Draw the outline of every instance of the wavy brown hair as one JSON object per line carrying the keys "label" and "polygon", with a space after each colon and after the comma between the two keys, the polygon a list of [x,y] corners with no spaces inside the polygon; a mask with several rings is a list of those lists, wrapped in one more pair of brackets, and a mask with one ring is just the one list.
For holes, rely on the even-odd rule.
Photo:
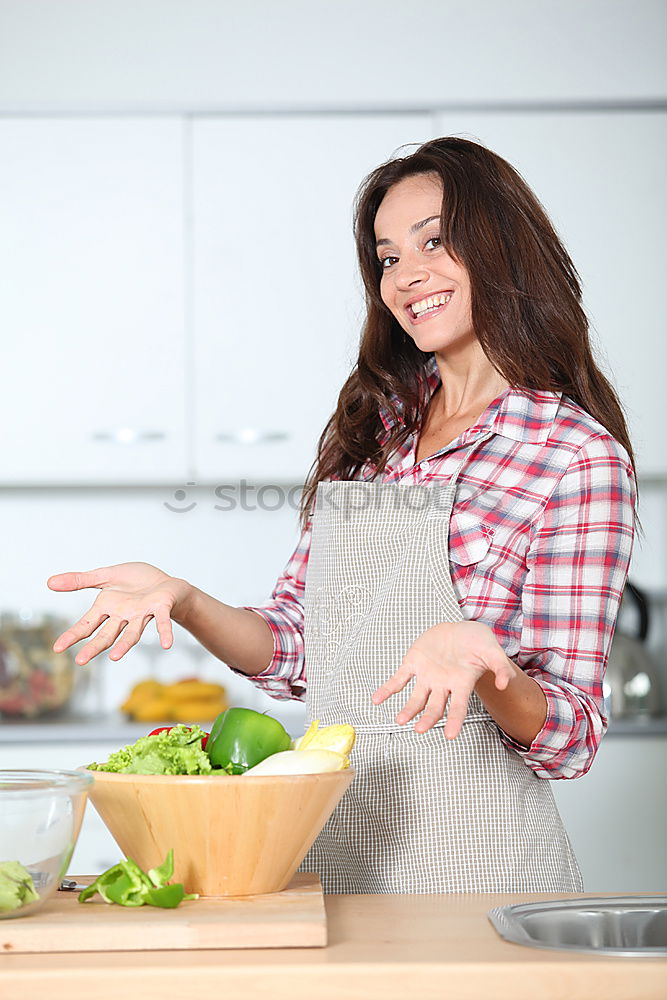
{"label": "wavy brown hair", "polygon": [[[339,396],[337,407],[319,439],[317,456],[304,487],[302,503],[303,524],[311,511],[318,483],[329,478],[353,479],[369,461],[375,466],[375,476],[381,474],[391,454],[420,427],[430,396],[425,375],[430,355],[419,350],[383,303],[380,293],[381,267],[377,257],[374,227],[376,212],[390,187],[407,177],[424,174],[439,178],[443,188],[440,237],[446,250],[465,267],[470,277],[472,326],[488,359],[512,387],[562,392],[594,417],[626,450],[634,467],[634,456],[624,415],[616,393],[598,367],[592,353],[578,273],[538,199],[519,174],[507,161],[480,144],[455,137],[428,140],[411,154],[389,160],[367,175],[356,196],[354,226],[359,264],[365,290],[366,312],[358,359]],[[379,413],[382,408],[389,414],[392,428],[388,433]]]}

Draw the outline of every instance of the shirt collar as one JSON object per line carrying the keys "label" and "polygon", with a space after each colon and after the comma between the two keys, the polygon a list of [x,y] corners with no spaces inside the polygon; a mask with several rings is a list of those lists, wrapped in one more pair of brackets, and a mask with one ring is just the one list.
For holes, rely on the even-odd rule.
{"label": "shirt collar", "polygon": [[[556,417],[563,393],[543,390],[510,388],[510,387],[488,405],[474,425],[466,430],[462,436],[465,441],[490,432],[521,442],[540,444],[547,441]],[[439,386],[441,381],[435,357],[431,356],[425,368],[425,374],[430,398]],[[391,430],[392,424],[389,409],[381,406],[379,415],[387,431]],[[401,403],[396,398],[399,408]]]}

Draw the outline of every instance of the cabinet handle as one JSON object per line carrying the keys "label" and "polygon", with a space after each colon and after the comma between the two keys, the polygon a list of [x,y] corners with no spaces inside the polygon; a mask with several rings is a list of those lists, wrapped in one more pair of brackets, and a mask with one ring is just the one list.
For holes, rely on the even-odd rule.
{"label": "cabinet handle", "polygon": [[221,432],[216,435],[216,440],[221,443],[246,445],[267,444],[277,443],[288,440],[290,435],[284,431],[262,431],[255,428],[241,428],[240,430]]}
{"label": "cabinet handle", "polygon": [[133,428],[127,427],[122,427],[114,429],[94,432],[92,435],[93,440],[97,442],[124,445],[131,445],[163,440],[166,438],[166,433],[159,431],[139,431]]}

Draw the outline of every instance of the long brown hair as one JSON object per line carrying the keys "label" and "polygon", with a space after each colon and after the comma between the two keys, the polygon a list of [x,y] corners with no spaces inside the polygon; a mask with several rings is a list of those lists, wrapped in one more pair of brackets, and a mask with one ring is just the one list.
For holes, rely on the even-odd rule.
{"label": "long brown hair", "polygon": [[[356,195],[354,227],[359,263],[365,290],[366,314],[357,363],[340,392],[337,407],[320,437],[317,456],[304,487],[301,516],[304,524],[311,510],[318,482],[331,478],[353,479],[369,461],[379,476],[392,453],[419,427],[430,396],[425,374],[430,355],[420,351],[395,320],[380,296],[381,267],[376,254],[374,227],[376,213],[389,188],[406,177],[426,174],[439,178],[443,188],[440,238],[445,249],[465,267],[470,277],[472,326],[487,357],[512,387],[562,392],[594,417],[626,449],[634,470],[634,456],[624,415],[616,393],[595,362],[588,335],[588,322],[582,306],[580,276],[537,198],[519,174],[507,161],[480,144],[452,136],[428,141],[411,154],[385,162],[366,177]],[[386,411],[392,428],[388,433],[379,413]]]}

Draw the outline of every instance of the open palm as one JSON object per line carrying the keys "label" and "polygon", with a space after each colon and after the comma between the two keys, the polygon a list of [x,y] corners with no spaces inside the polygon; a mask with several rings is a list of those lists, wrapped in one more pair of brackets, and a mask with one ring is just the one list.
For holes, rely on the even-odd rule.
{"label": "open palm", "polygon": [[59,636],[54,644],[54,651],[61,652],[83,639],[96,635],[76,654],[75,662],[83,666],[101,652],[112,647],[109,656],[117,661],[137,643],[150,620],[154,619],[162,647],[169,648],[173,643],[172,613],[176,604],[185,597],[188,586],[185,581],[171,577],[156,567],[142,562],[131,562],[80,572],[72,572],[54,575],[46,583],[53,591],[73,591],[96,587],[100,591],[91,608],[74,624]]}

